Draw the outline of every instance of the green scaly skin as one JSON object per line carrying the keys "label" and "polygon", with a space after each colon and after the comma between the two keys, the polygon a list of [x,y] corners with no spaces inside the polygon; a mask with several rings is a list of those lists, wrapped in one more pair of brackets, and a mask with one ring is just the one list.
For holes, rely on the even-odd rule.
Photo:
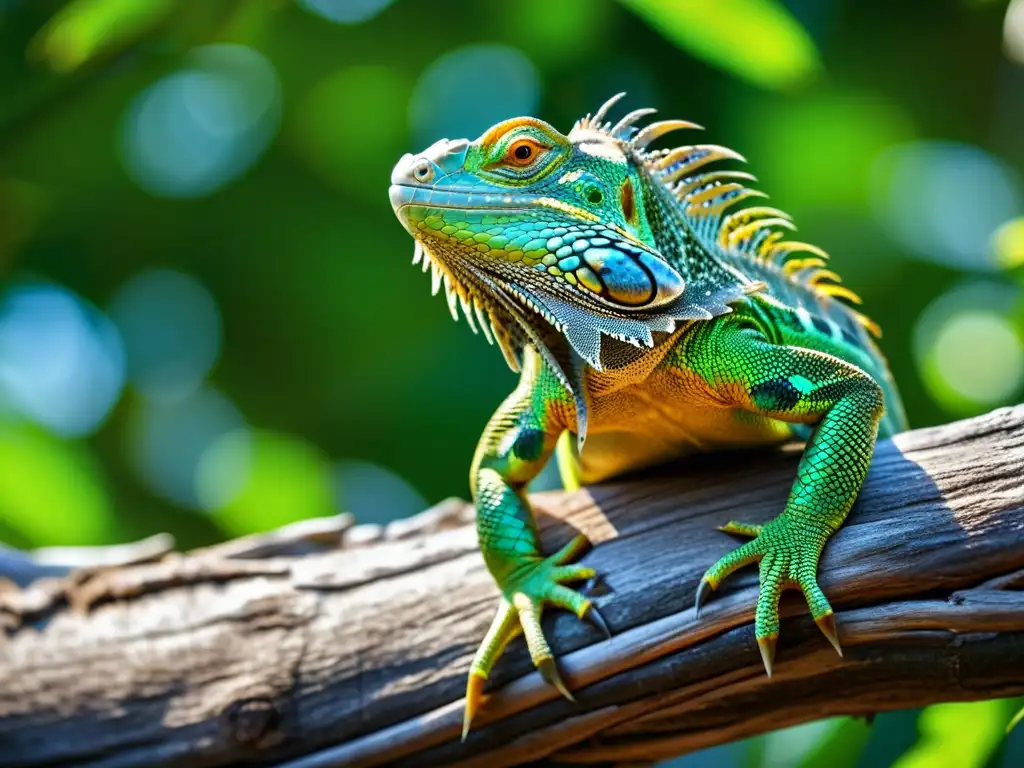
{"label": "green scaly skin", "polygon": [[521,381],[486,426],[472,465],[470,478],[483,557],[503,595],[495,618],[470,668],[463,736],[482,700],[483,685],[506,644],[522,632],[534,663],[545,678],[570,698],[541,627],[541,613],[548,604],[566,609],[608,631],[590,600],[568,585],[594,577],[593,569],[572,563],[588,545],[581,535],[550,557],[543,554],[525,489],[556,451],[566,485],[599,481],[615,474],[694,452],[803,439],[808,441],[785,510],[765,526],[733,521],[721,529],[751,539],[709,567],[697,588],[697,605],[735,569],[759,561],[761,582],[754,629],[769,676],[779,629],[778,597],[785,588],[800,588],[820,629],[841,653],[831,606],[816,581],[817,563],[827,539],[841,526],[865,479],[878,432],[889,435],[906,427],[902,408],[888,369],[871,336],[878,330],[847,303],[860,301],[824,265],[825,254],[811,245],[783,240],[782,230],[792,228],[786,213],[764,206],[730,207],[759,194],[742,185],[748,174],[704,168],[715,161],[743,159],[724,147],[700,144],[668,150],[649,150],[649,144],[670,131],[698,127],[682,121],[655,122],[638,131],[633,125],[650,110],[636,110],[612,126],[604,118],[618,96],[576,124],[567,136],[531,117],[496,124],[474,142],[442,140],[420,154],[403,156],[393,172],[390,197],[399,219],[416,240],[415,261],[432,270],[435,292],[444,287],[451,311],[496,342]]}

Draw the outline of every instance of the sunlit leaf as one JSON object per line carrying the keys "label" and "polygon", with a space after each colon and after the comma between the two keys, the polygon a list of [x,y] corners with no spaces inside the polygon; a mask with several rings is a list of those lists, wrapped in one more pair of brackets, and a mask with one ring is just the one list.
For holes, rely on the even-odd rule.
{"label": "sunlit leaf", "polygon": [[1024,706],[1018,710],[1008,724],[1006,729],[1007,733],[1013,730],[1021,721],[1024,717]]}
{"label": "sunlit leaf", "polygon": [[782,89],[805,83],[822,69],[818,52],[809,34],[783,5],[775,0],[620,0],[672,42],[693,55],[763,87]]}
{"label": "sunlit leaf", "polygon": [[949,703],[930,706],[923,711],[918,722],[920,737],[917,743],[896,760],[892,768],[980,768],[986,764],[1005,736],[1007,712],[1009,703],[1006,699],[964,703]]}
{"label": "sunlit leaf", "polygon": [[41,429],[25,423],[7,421],[0,423],[0,520],[5,528],[15,530],[30,546],[103,544],[116,540],[115,520],[108,497],[91,457],[81,444],[62,440]]}
{"label": "sunlit leaf", "polygon": [[156,26],[177,4],[172,0],[74,0],[61,9],[47,22],[30,43],[29,52],[32,57],[45,62],[53,69],[60,72],[72,71],[100,53],[115,50],[138,39]]}

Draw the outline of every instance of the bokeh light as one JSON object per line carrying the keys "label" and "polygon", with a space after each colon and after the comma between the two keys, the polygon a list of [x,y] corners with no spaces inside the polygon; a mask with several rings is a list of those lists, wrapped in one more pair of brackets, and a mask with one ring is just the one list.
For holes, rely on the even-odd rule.
{"label": "bokeh light", "polygon": [[[844,92],[833,90],[794,99],[786,110],[773,110],[766,98],[753,99],[736,110],[733,122],[744,133],[737,148],[751,160],[750,169],[763,181],[755,185],[787,207],[818,211],[833,208],[848,214],[859,209],[868,212],[868,171],[873,160],[889,146],[916,139],[916,127],[904,110],[878,93]],[[763,119],[769,110],[772,119]]]}
{"label": "bokeh light", "polygon": [[416,146],[422,149],[440,138],[475,138],[494,123],[507,118],[535,113],[541,94],[541,78],[533,63],[518,49],[502,44],[477,44],[456,49],[442,55],[423,72],[415,86],[410,105],[410,123]]}
{"label": "bokeh light", "polygon": [[239,411],[227,397],[212,389],[203,387],[182,398],[167,402],[140,398],[134,402],[127,433],[127,457],[139,476],[154,493],[176,504],[189,508],[201,508],[200,498],[197,492],[197,474],[203,454],[222,436],[244,429],[245,423]]}
{"label": "bokeh light", "polygon": [[299,5],[310,12],[340,24],[353,24],[369,20],[384,10],[394,0],[299,0]]}
{"label": "bokeh light", "polygon": [[0,401],[24,416],[63,436],[81,436],[91,433],[101,424],[119,398],[125,380],[125,363],[122,342],[116,328],[106,316],[79,296],[60,286],[46,283],[15,284],[0,298]]}
{"label": "bokeh light", "polygon": [[1010,220],[1002,225],[992,235],[992,249],[995,263],[1004,268],[1008,269],[1024,264],[1024,216]]}
{"label": "bokeh light", "polygon": [[1010,59],[1019,64],[1024,64],[1024,0],[1011,0],[1006,11],[1003,28],[1003,40],[1005,53]]}
{"label": "bokeh light", "polygon": [[952,266],[975,269],[994,269],[1000,266],[993,258],[990,243],[992,232],[1009,219],[1023,212],[1019,178],[1005,163],[978,147],[950,142],[920,141],[891,147],[877,158],[871,172],[871,197],[877,220],[901,246],[918,256]]}
{"label": "bokeh light", "polygon": [[241,45],[221,44],[196,49],[189,58],[190,66],[160,80],[137,97],[128,109],[123,128],[122,157],[126,170],[139,186],[154,195],[172,197],[193,197],[208,194],[236,178],[254,164],[267,147],[275,134],[280,120],[280,89],[274,68],[264,56],[252,49]]}
{"label": "bokeh light", "polygon": [[359,523],[378,523],[382,524],[420,512],[428,506],[423,497],[403,478],[388,468],[369,462],[352,460],[339,463],[335,472],[338,506],[340,510],[353,513]]}
{"label": "bokeh light", "polygon": [[215,301],[207,289],[193,277],[179,272],[158,269],[145,271],[128,280],[113,297],[109,310],[123,337],[127,355],[128,373],[135,387],[146,396],[163,400],[173,400],[194,392],[219,357],[222,337],[221,318]]}
{"label": "bokeh light", "polygon": [[[407,133],[405,113],[410,87],[405,78],[394,68],[379,66],[347,67],[329,75],[316,83],[299,103],[289,131],[291,143],[309,166],[328,182],[354,195],[377,200],[381,192],[377,185],[367,184],[367,179],[387,178],[395,158],[404,153]],[[375,118],[359,120],[346,119],[354,112],[372,114]]]}
{"label": "bokeh light", "polygon": [[972,281],[956,287],[931,303],[920,316],[914,334],[914,353],[925,386],[931,395],[951,413],[965,415],[1006,403],[1019,395],[1024,384],[1024,344],[1012,321],[1013,312],[1020,302],[1020,292],[1016,286],[984,281]]}
{"label": "bokeh light", "polygon": [[195,488],[198,499],[227,533],[234,535],[269,529],[309,517],[323,516],[337,513],[328,460],[318,449],[298,437],[262,430],[249,432],[233,431],[224,434],[203,454],[195,476]]}

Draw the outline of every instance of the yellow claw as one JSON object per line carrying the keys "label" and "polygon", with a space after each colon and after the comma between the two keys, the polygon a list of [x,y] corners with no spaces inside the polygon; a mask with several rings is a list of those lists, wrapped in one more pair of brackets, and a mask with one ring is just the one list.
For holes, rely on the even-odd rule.
{"label": "yellow claw", "polygon": [[483,694],[483,689],[486,682],[486,678],[472,671],[468,676],[466,693],[462,735],[462,742],[466,740],[473,720],[479,708],[484,702],[486,697]]}
{"label": "yellow claw", "polygon": [[840,657],[843,657],[843,652],[838,638],[834,614],[831,611],[826,614],[816,619],[815,622],[821,631],[829,641]]}
{"label": "yellow claw", "polygon": [[757,640],[763,663],[768,677],[771,678],[773,670],[773,664],[778,637],[777,633],[763,637],[758,637]]}

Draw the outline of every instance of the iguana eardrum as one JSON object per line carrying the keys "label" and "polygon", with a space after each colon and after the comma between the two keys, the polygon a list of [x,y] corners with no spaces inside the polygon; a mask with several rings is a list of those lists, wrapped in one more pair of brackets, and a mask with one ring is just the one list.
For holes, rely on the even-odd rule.
{"label": "iguana eardrum", "polygon": [[670,131],[700,127],[677,119],[633,127],[654,109],[634,110],[613,125],[605,118],[621,93],[564,134],[529,116],[500,122],[474,141],[442,139],[418,155],[404,155],[393,171],[389,196],[398,218],[416,240],[414,260],[432,271],[434,293],[444,286],[451,312],[497,344],[521,380],[484,429],[470,474],[482,555],[504,598],[469,671],[463,737],[467,733],[489,672],[509,641],[522,632],[534,663],[546,679],[569,697],[540,624],[545,605],[562,607],[605,627],[591,601],[565,584],[591,578],[592,569],[572,563],[588,544],[580,535],[554,555],[544,557],[524,489],[556,450],[566,484],[588,483],[693,452],[805,439],[807,443],[785,510],[765,526],[733,521],[722,529],[752,539],[709,567],[696,590],[697,608],[728,574],[749,563],[761,563],[755,632],[769,676],[779,629],[778,597],[787,586],[801,589],[824,636],[841,652],[831,607],[815,578],[825,541],[841,526],[864,481],[878,432],[887,436],[904,428],[903,408],[883,357],[873,341],[878,327],[845,302],[860,302],[825,266],[825,254],[814,246],[782,239],[792,224],[785,212],[759,205],[730,209],[761,194],[743,185],[752,176],[735,170],[707,170],[717,160],[743,160],[737,153],[711,143],[652,150],[650,144]]}

